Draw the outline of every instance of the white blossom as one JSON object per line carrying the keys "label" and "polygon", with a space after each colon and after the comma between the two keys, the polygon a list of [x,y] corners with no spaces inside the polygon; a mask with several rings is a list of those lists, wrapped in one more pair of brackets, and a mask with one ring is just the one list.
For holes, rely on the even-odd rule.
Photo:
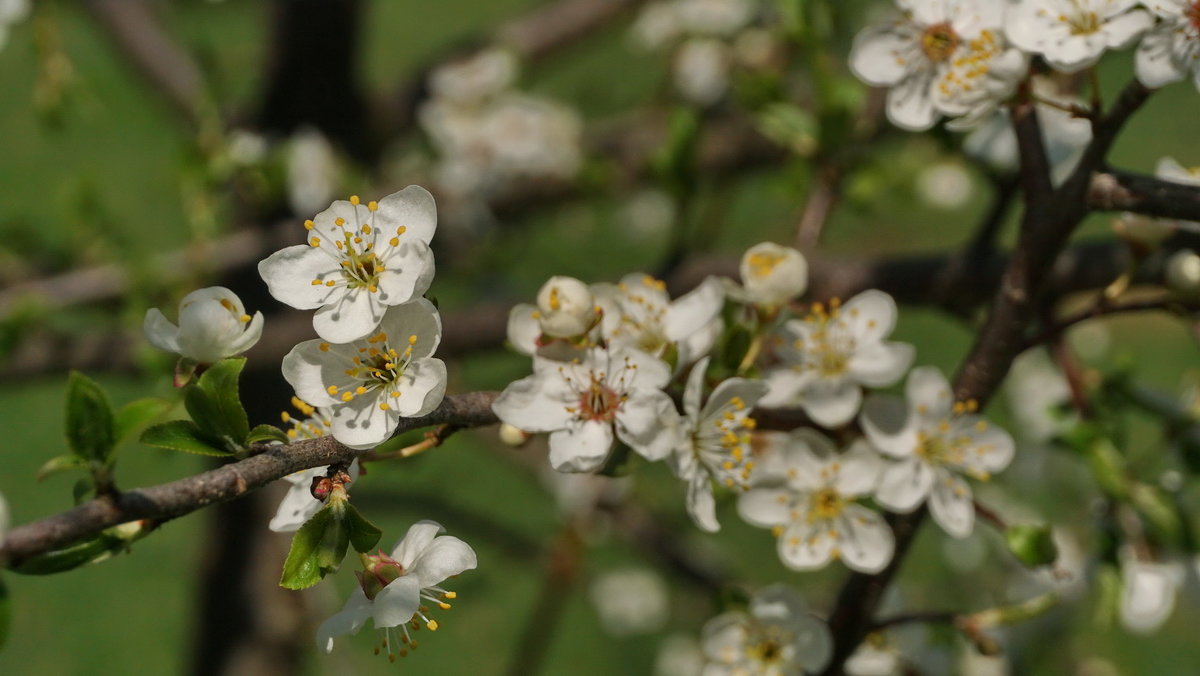
{"label": "white blossom", "polygon": [[669,602],[667,586],[659,575],[645,568],[623,568],[602,573],[590,585],[590,597],[605,630],[610,636],[620,637],[651,633],[660,630],[666,622],[669,612]]}
{"label": "white blossom", "polygon": [[687,510],[696,526],[708,532],[720,530],[715,513],[713,482],[729,488],[746,489],[753,464],[751,460],[750,436],[755,421],[748,416],[767,388],[762,382],[739,378],[731,378],[720,382],[701,408],[705,374],[709,359],[704,358],[694,366],[688,378],[683,397],[684,416],[680,419],[678,436],[668,461],[674,473],[687,484],[686,499]]}
{"label": "white blossom", "polygon": [[880,504],[893,511],[910,513],[928,498],[931,514],[941,527],[954,537],[964,537],[973,530],[975,512],[971,489],[961,474],[984,480],[1007,467],[1014,455],[1014,442],[1009,434],[975,414],[977,406],[973,401],[955,403],[949,384],[939,370],[933,367],[919,367],[910,372],[906,386],[906,401],[891,396],[874,395],[865,402],[860,420],[867,438],[877,449],[896,460],[883,471],[876,497]]}
{"label": "white blossom", "polygon": [[431,97],[461,105],[471,105],[476,104],[509,88],[517,76],[517,58],[511,51],[499,48],[488,48],[459,61],[439,66],[430,74],[429,85]]}
{"label": "white blossom", "polygon": [[720,615],[708,621],[703,630],[702,646],[707,661],[701,676],[739,676],[743,674],[759,674],[773,676],[796,676],[820,672],[832,656],[832,638],[826,624],[806,612],[803,601],[795,591],[781,584],[762,589],[752,598],[748,612],[733,611]]}
{"label": "white blossom", "polygon": [[1096,64],[1106,49],[1125,49],[1139,38],[1153,23],[1152,15],[1139,6],[1139,0],[1020,0],[1009,10],[1006,27],[1009,39],[1017,46],[1028,52],[1040,54],[1053,67],[1061,72],[1073,73]]}
{"label": "white blossom", "polygon": [[543,334],[555,338],[568,338],[580,336],[593,328],[599,319],[598,309],[591,291],[587,285],[577,279],[563,276],[556,276],[550,278],[541,288],[537,296],[537,320]]}
{"label": "white blossom", "polygon": [[[1085,149],[1092,139],[1092,125],[1088,119],[1074,115],[1060,107],[1038,103],[1035,106],[1039,120],[1043,146],[1051,166],[1051,178],[1055,185],[1061,185],[1075,169]],[[962,148],[967,155],[983,162],[992,168],[1006,172],[1015,172],[1019,166],[1019,152],[1017,139],[1009,111],[1003,107],[975,123]],[[1044,80],[1034,80],[1034,90],[1039,98],[1054,101],[1060,105],[1084,107],[1078,98],[1059,96]]]}
{"label": "white blossom", "polygon": [[433,255],[429,247],[436,225],[436,209],[433,198],[423,187],[411,186],[377,201],[362,203],[356,195],[348,201],[339,200],[304,224],[309,233],[307,244],[286,247],[259,263],[258,270],[274,298],[297,309],[316,310],[313,325],[318,335],[329,342],[344,343],[365,337],[375,331],[388,307],[403,304],[421,296],[428,288],[434,273]]}
{"label": "white blossom", "polygon": [[1140,561],[1131,553],[1123,552],[1121,564],[1122,590],[1119,608],[1120,621],[1125,628],[1137,634],[1150,634],[1156,632],[1171,615],[1175,607],[1177,594],[1184,580],[1184,568],[1177,562]]}
{"label": "white blossom", "polygon": [[390,437],[401,417],[417,417],[429,413],[441,403],[445,392],[447,376],[445,364],[432,356],[441,339],[441,319],[431,303],[423,298],[406,304],[389,308],[375,334],[348,344],[334,344],[321,340],[310,340],[297,345],[283,360],[283,374],[300,398],[318,407],[328,407],[332,412],[331,433],[340,442],[354,449],[370,449]]}
{"label": "white blossom", "polygon": [[808,282],[808,265],[802,254],[797,250],[768,242],[754,245],[744,253],[739,268],[742,286],[730,283],[728,287],[728,294],[732,299],[766,308],[774,308],[785,304],[804,293]]}
{"label": "white blossom", "polygon": [[1020,356],[1014,361],[1005,384],[1005,395],[1019,435],[1035,443],[1046,443],[1075,424],[1075,415],[1056,414],[1055,410],[1070,401],[1070,390],[1066,379],[1044,352],[1030,351]]}
{"label": "white blossom", "polygon": [[1195,296],[1200,295],[1200,255],[1191,250],[1180,250],[1171,255],[1168,259],[1165,268],[1165,277],[1168,287],[1177,293],[1189,296]]}
{"label": "white blossom", "polygon": [[1196,87],[1200,90],[1200,5],[1194,0],[1145,0],[1144,4],[1154,13],[1159,22],[1143,37],[1136,54],[1136,77],[1146,87],[1157,88],[1184,79],[1191,71]]}
{"label": "white blossom", "polygon": [[835,298],[827,307],[819,303],[813,305],[811,314],[805,318],[789,320],[783,327],[776,350],[782,365],[768,370],[763,377],[771,389],[760,403],[769,407],[799,405],[818,424],[830,428],[842,425],[854,418],[862,403],[862,387],[884,387],[896,383],[910,367],[915,351],[911,344],[887,341],[895,326],[898,312],[894,301],[888,294],[875,290],[868,290],[852,298],[843,305]]}
{"label": "white blossom", "polygon": [[338,186],[338,159],[333,145],[318,131],[310,127],[304,127],[293,134],[289,142],[286,155],[288,204],[294,214],[314,213],[333,198]]}
{"label": "white blossom", "polygon": [[185,296],[179,304],[178,326],[172,323],[155,307],[147,311],[144,321],[144,332],[148,340],[158,348],[175,353],[201,364],[212,364],[222,359],[243,353],[259,341],[263,327],[262,312],[257,312],[251,317],[236,294],[224,287],[215,286],[196,290]]}
{"label": "white blossom", "polygon": [[1026,73],[1026,57],[1021,52],[1008,46],[1002,28],[1007,3],[990,0],[899,0],[902,16],[886,24],[866,29],[856,37],[850,58],[850,66],[857,77],[872,85],[890,87],[887,98],[887,115],[893,123],[905,129],[920,131],[932,127],[942,115],[975,115],[1009,96]]}
{"label": "white blossom", "polygon": [[9,28],[13,25],[22,21],[28,16],[31,8],[31,4],[29,0],[0,0],[0,49],[4,46],[7,41]]}
{"label": "white blossom", "polygon": [[730,47],[720,40],[708,38],[692,38],[683,43],[674,55],[672,71],[676,88],[684,99],[701,106],[709,106],[720,100],[725,94],[729,87],[732,74],[732,55]]}
{"label": "white blossom", "polygon": [[673,437],[660,425],[660,419],[674,410],[674,404],[666,393],[660,390],[670,379],[670,369],[661,361],[637,350],[609,351],[594,347],[572,362],[558,362],[534,356],[534,375],[510,384],[494,402],[493,409],[501,421],[530,432],[549,433],[550,461],[555,470],[570,472],[590,472],[600,468],[609,455],[615,436],[648,459],[659,460],[668,454]]}
{"label": "white blossom", "polygon": [[641,273],[630,273],[617,284],[597,284],[592,288],[602,309],[601,334],[611,347],[636,349],[684,367],[710,352],[723,327],[720,313],[724,303],[724,290],[719,280],[710,276],[693,290],[672,301],[667,291],[665,282]]}
{"label": "white blossom", "polygon": [[[334,637],[346,634],[355,634],[369,618],[376,629],[384,632],[384,648],[389,656],[406,655],[409,648],[416,647],[409,634],[408,623],[416,629],[418,620],[434,632],[440,626],[421,607],[426,604],[445,610],[450,608],[448,601],[457,598],[457,594],[440,586],[443,581],[477,566],[477,557],[471,547],[456,537],[439,535],[444,529],[434,521],[420,521],[409,528],[407,533],[397,544],[389,556],[380,551],[377,555],[362,556],[365,570],[358,573],[360,584],[353,592],[342,610],[322,623],[317,631],[316,640],[318,649],[326,653],[332,652]],[[398,645],[392,645],[393,635]]]}
{"label": "white blossom", "polygon": [[883,461],[865,442],[859,441],[843,454],[838,454],[831,441],[811,430],[801,429],[787,435],[771,434],[769,444],[753,473],[753,487],[740,498],[738,505],[741,518],[754,525],[776,529],[779,556],[788,567],[798,570],[818,570],[839,557],[850,569],[873,574],[883,569],[894,553],[894,536],[880,513],[859,504],[859,500],[870,495],[877,486]]}
{"label": "white blossom", "polygon": [[1200,166],[1186,167],[1173,158],[1169,157],[1162,157],[1157,164],[1155,174],[1157,178],[1179,184],[1200,187]]}

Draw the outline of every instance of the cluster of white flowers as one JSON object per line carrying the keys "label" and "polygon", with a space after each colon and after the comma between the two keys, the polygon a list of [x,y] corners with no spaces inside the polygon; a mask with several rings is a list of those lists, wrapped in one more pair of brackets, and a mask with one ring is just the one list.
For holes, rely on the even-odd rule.
{"label": "cluster of white flowers", "polygon": [[824,668],[832,655],[832,638],[825,624],[806,612],[804,602],[795,591],[786,586],[772,586],[760,590],[751,600],[748,612],[732,611],[713,618],[704,627],[703,648],[706,661],[703,676],[733,676],[743,674],[770,674],[775,675],[815,673]]}
{"label": "cluster of white flowers", "polygon": [[662,0],[645,5],[631,28],[634,42],[643,49],[656,50],[669,46],[673,47],[672,73],[676,89],[683,98],[701,106],[711,105],[722,99],[728,91],[735,66],[757,67],[769,61],[775,48],[775,38],[769,31],[753,26],[766,10],[760,0]]}
{"label": "cluster of white flowers", "polygon": [[484,198],[503,193],[517,183],[545,179],[567,180],[574,177],[582,165],[582,122],[575,111],[555,101],[512,89],[519,69],[516,58],[510,51],[492,47],[459,62],[439,67],[429,77],[430,97],[419,109],[419,120],[434,146],[439,158],[435,173],[440,191],[457,198]]}
{"label": "cluster of white flowers", "polygon": [[[690,293],[672,301],[661,280],[632,274],[616,285],[587,283],[568,277],[553,277],[540,289],[537,305],[517,305],[509,319],[511,345],[533,358],[533,374],[508,386],[492,407],[504,424],[532,433],[549,433],[550,463],[561,472],[596,472],[606,465],[617,440],[649,461],[665,460],[686,486],[686,507],[696,526],[709,533],[719,529],[716,511],[719,490],[741,493],[737,512],[748,523],[774,529],[783,563],[798,570],[817,569],[839,558],[855,571],[878,572],[891,561],[895,539],[877,506],[908,513],[928,499],[933,516],[951,536],[965,537],[975,522],[972,492],[963,475],[982,481],[1009,465],[1015,446],[1007,433],[977,416],[975,402],[955,402],[946,379],[934,367],[915,368],[908,379],[907,400],[863,391],[896,385],[910,369],[915,355],[911,345],[888,340],[897,321],[897,307],[889,295],[870,289],[845,302],[812,303],[805,314],[794,303],[807,288],[807,265],[799,251],[764,242],[743,255],[741,283],[709,278]],[[786,434],[756,431],[754,408],[800,407],[817,426],[839,430],[856,421],[863,434],[843,452],[814,428]],[[744,356],[714,349],[728,341],[726,328],[754,333]]]}
{"label": "cluster of white flowers", "polygon": [[941,117],[960,118],[969,125],[987,116],[1012,95],[1028,74],[1029,57],[1038,56],[1058,72],[1073,73],[1095,65],[1106,50],[1125,49],[1137,44],[1136,71],[1138,79],[1147,87],[1158,87],[1183,79],[1191,72],[1200,88],[1200,6],[1193,0],[1014,0],[1006,3],[993,0],[895,0],[902,15],[887,23],[864,30],[857,38],[850,57],[851,68],[859,78],[872,85],[888,87],[887,115],[896,126],[917,131],[931,128]]}

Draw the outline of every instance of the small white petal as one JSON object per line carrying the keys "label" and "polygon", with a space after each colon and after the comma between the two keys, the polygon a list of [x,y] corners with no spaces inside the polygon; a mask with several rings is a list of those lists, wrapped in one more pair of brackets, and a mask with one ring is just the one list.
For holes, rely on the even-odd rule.
{"label": "small white petal", "polygon": [[422,551],[407,572],[416,577],[420,587],[424,588],[439,584],[448,578],[477,567],[477,558],[473,549],[459,538],[451,536],[438,536]]}
{"label": "small white petal", "polygon": [[873,574],[882,570],[891,560],[894,550],[894,536],[890,528],[879,513],[856,504],[846,506],[841,521],[844,526],[839,535],[837,543],[843,559],[848,567],[862,573]]}
{"label": "small white petal", "polygon": [[322,306],[333,297],[342,293],[344,287],[329,288],[323,284],[313,284],[313,280],[329,281],[342,281],[343,275],[336,259],[321,248],[303,244],[288,247],[276,252],[258,264],[259,274],[267,285],[269,293],[277,300],[296,309],[311,310]]}
{"label": "small white petal", "polygon": [[421,520],[411,525],[403,538],[395,544],[390,557],[398,562],[406,569],[411,568],[418,557],[434,540],[440,533],[444,532],[444,527],[437,522],[430,520]]}
{"label": "small white petal", "polygon": [[712,490],[712,483],[707,474],[701,473],[688,483],[687,488],[686,504],[688,513],[697,527],[706,532],[717,532],[720,528],[715,512],[715,502]]}
{"label": "small white petal", "polygon": [[316,640],[318,649],[326,654],[332,651],[334,638],[341,635],[356,633],[371,616],[373,608],[372,601],[367,599],[361,588],[356,587],[340,612],[322,622],[317,631]]}
{"label": "small white petal", "polygon": [[373,296],[367,288],[360,287],[355,289],[347,289],[342,296],[332,303],[321,306],[314,315],[313,326],[319,336],[329,342],[342,344],[351,342],[366,337],[372,333],[383,319],[384,309]]}
{"label": "small white petal", "polygon": [[791,492],[785,489],[763,488],[753,488],[739,496],[737,505],[739,515],[743,520],[752,525],[767,528],[788,523],[791,519]]}
{"label": "small white petal", "polygon": [[402,575],[386,585],[375,597],[372,604],[372,617],[374,626],[378,629],[397,626],[407,622],[413,617],[420,605],[420,583],[416,576],[410,575]]}
{"label": "small white petal", "polygon": [[798,520],[787,527],[778,539],[778,552],[784,564],[795,570],[811,570],[823,567],[831,561],[836,541],[829,531],[828,525],[820,522],[811,524]]}
{"label": "small white petal", "polygon": [[549,460],[553,468],[562,472],[591,472],[600,468],[610,453],[613,440],[613,432],[611,424],[589,421],[575,427],[551,432],[549,440],[550,446]]}
{"label": "small white petal", "polygon": [[180,352],[178,338],[179,330],[177,326],[168,321],[161,311],[156,308],[152,308],[147,311],[144,321],[143,329],[147,338],[154,346],[166,351],[176,353]]}
{"label": "small white petal", "polygon": [[934,480],[934,473],[927,463],[918,458],[911,458],[893,463],[883,471],[876,494],[877,501],[891,511],[905,513],[913,511],[929,494]]}
{"label": "small white petal", "polygon": [[377,226],[389,228],[385,233],[390,237],[397,227],[403,226],[406,230],[400,238],[411,237],[427,245],[432,239],[437,225],[436,204],[432,195],[423,187],[412,185],[379,200],[375,218]]}
{"label": "small white petal", "polygon": [[935,473],[929,500],[930,512],[936,522],[949,534],[957,538],[963,538],[970,534],[974,524],[975,510],[970,487],[964,480],[943,469]]}

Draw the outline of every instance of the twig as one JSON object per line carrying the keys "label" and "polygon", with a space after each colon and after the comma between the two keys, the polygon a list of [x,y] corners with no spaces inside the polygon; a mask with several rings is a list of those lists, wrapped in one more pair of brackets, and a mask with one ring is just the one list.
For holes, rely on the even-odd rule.
{"label": "twig", "polygon": [[840,165],[831,162],[820,164],[816,167],[801,215],[796,226],[795,245],[800,251],[810,252],[819,244],[826,224],[840,196],[840,191],[845,172]]}
{"label": "twig", "polygon": [[1172,297],[1132,301],[1118,304],[1100,303],[1062,319],[1025,341],[1022,349],[1029,349],[1050,341],[1064,334],[1069,328],[1089,320],[1112,315],[1156,311],[1200,312],[1200,303]]}
{"label": "twig", "polygon": [[165,30],[144,0],[86,0],[83,4],[103,27],[126,58],[156,91],[193,126],[199,126],[208,95],[199,68],[191,57]]}

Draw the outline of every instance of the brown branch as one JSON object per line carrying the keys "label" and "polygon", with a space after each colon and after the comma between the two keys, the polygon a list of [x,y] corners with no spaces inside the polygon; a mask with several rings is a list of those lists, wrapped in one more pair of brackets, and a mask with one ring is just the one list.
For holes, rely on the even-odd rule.
{"label": "brown branch", "polygon": [[[90,500],[72,509],[11,530],[0,547],[0,561],[11,567],[31,557],[98,534],[104,529],[130,521],[147,519],[159,523],[184,515],[210,505],[238,497],[292,473],[314,467],[350,462],[358,453],[342,445],[330,436],[316,439],[300,441],[284,446],[267,446],[259,454],[200,474],[157,486],[124,492],[114,497]],[[427,426],[451,423],[466,427],[490,425],[498,422],[490,407],[497,394],[491,391],[448,396],[434,412],[419,418],[401,419],[397,434]]]}
{"label": "brown branch", "polygon": [[[1039,300],[1049,288],[1054,263],[1089,210],[1088,193],[1094,173],[1104,165],[1107,155],[1121,128],[1148,98],[1149,91],[1135,81],[1122,92],[1108,114],[1094,124],[1094,136],[1073,175],[1057,190],[1049,183],[1049,167],[1041,141],[1041,134],[1032,103],[1017,104],[1013,112],[1021,156],[1022,182],[1025,204],[1017,246],[1003,274],[988,317],[955,380],[954,391],[957,401],[975,400],[983,407],[996,391],[1023,346],[1024,333],[1035,318]],[[844,664],[870,630],[873,615],[889,583],[899,569],[927,512],[924,507],[911,514],[895,516],[891,521],[896,537],[895,555],[882,572],[872,575],[853,573],[841,589],[829,623],[836,640],[832,659],[825,673],[829,675],[842,674]]]}
{"label": "brown branch", "polygon": [[1097,304],[1062,319],[1025,341],[1023,349],[1029,349],[1058,338],[1071,327],[1089,320],[1112,315],[1121,314],[1159,311],[1183,313],[1200,312],[1200,302],[1170,297],[1133,301],[1117,304]]}
{"label": "brown branch", "polygon": [[199,125],[208,96],[200,69],[190,55],[167,32],[144,0],[85,0],[84,6],[107,32],[113,43],[154,90],[165,98],[167,102],[193,126]]}

